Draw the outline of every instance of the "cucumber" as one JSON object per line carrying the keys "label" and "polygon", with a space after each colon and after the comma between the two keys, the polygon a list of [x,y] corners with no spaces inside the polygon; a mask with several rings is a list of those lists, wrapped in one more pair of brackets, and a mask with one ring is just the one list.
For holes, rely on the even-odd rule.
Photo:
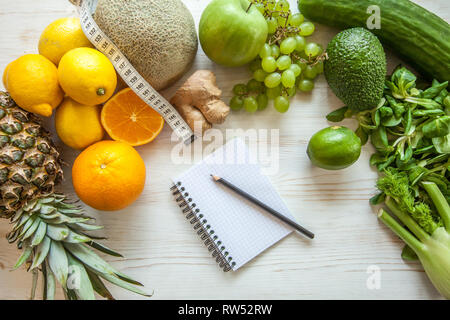
{"label": "cucumber", "polygon": [[367,27],[367,21],[371,13],[367,13],[369,6],[376,5],[380,8],[381,28],[370,30],[379,37],[381,42],[391,48],[404,60],[429,79],[435,78],[441,81],[450,81],[450,25],[445,21],[422,7],[407,0],[299,0],[299,9],[302,14],[309,19],[323,24],[341,28],[358,27]]}

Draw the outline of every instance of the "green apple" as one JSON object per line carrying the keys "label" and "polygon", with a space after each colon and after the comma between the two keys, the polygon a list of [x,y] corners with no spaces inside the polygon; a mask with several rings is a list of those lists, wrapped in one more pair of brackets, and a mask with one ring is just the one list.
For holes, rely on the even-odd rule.
{"label": "green apple", "polygon": [[219,64],[232,67],[245,65],[254,59],[257,55],[266,41],[268,33],[267,23],[263,15],[259,12],[255,6],[250,6],[249,0],[213,0],[206,8],[202,15],[199,28],[199,35],[201,46],[208,57],[215,62]]}

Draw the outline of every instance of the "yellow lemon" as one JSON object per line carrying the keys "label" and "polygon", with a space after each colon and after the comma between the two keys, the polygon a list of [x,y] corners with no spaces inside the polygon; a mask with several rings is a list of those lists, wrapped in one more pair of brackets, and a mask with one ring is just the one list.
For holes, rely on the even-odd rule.
{"label": "yellow lemon", "polygon": [[60,18],[48,25],[41,35],[38,46],[40,55],[41,54],[57,65],[59,64],[60,60],[64,54],[72,49],[82,47],[93,47],[90,42],[84,34],[82,30],[79,18]]}
{"label": "yellow lemon", "polygon": [[5,87],[9,92],[11,96],[20,107],[28,111],[47,117],[51,116],[53,110],[59,105],[65,95],[59,86],[58,79],[57,69],[53,63],[43,56],[38,54],[29,54],[21,57],[9,64],[5,70],[3,78]]}
{"label": "yellow lemon", "polygon": [[101,106],[94,106],[84,105],[77,102],[68,97],[66,97],[60,107],[56,110],[55,119],[55,126],[57,134],[64,143],[71,148],[81,150],[102,139],[104,135],[104,130],[101,124],[100,116],[101,112]]}
{"label": "yellow lemon", "polygon": [[5,69],[3,74],[2,81],[5,88],[6,90],[6,81],[7,73],[9,68],[12,63],[12,62],[8,64]]}
{"label": "yellow lemon", "polygon": [[97,105],[106,102],[114,93],[117,83],[117,76],[114,68],[112,64],[105,55],[94,49],[90,48],[77,48],[71,50],[64,55],[59,64],[58,71],[58,76],[60,84],[66,94],[78,102],[87,105]]}

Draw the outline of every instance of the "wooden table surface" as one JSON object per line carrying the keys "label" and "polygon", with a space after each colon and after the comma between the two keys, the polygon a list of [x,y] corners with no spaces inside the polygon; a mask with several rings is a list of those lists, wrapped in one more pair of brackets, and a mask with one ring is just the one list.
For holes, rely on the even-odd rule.
{"label": "wooden table surface", "polygon": [[[173,145],[170,141],[171,130],[167,126],[155,141],[137,149],[146,162],[148,174],[145,189],[141,197],[130,207],[119,212],[99,212],[87,207],[87,211],[97,217],[97,222],[105,226],[102,233],[109,238],[106,244],[124,254],[125,258],[105,257],[113,266],[144,283],[147,290],[154,291],[153,299],[440,299],[439,295],[430,283],[419,263],[405,263],[400,257],[402,242],[377,220],[375,211],[367,201],[375,192],[374,184],[377,174],[368,164],[372,148],[366,145],[358,162],[350,168],[335,172],[314,168],[310,164],[305,152],[308,141],[312,134],[328,125],[324,115],[342,105],[329,89],[322,75],[311,94],[297,94],[287,114],[279,114],[271,107],[255,114],[233,113],[219,129],[235,128],[280,129],[279,171],[269,177],[298,221],[314,231],[317,237],[311,242],[297,235],[291,235],[238,271],[226,273],[220,271],[175,204],[168,190],[171,177],[181,173],[191,165],[172,165],[171,154]],[[68,1],[60,0],[0,0],[0,72],[9,62],[23,54],[36,53],[39,35],[47,25],[57,18],[76,15],[74,8]],[[23,269],[10,271],[19,255],[16,246],[7,244],[5,236],[10,227],[7,221],[0,221],[0,299],[24,299],[28,297],[32,277]],[[247,68],[229,69],[217,66],[199,49],[195,64],[187,75],[164,94],[168,99],[185,79],[197,69],[209,69],[215,72],[226,101],[231,97],[231,89],[234,84],[249,80]],[[415,2],[436,13],[446,20],[450,21],[450,2],[443,0],[421,0]],[[325,46],[339,30],[318,25],[313,39]],[[201,14],[208,0],[184,0],[198,24]],[[380,270],[380,287],[375,289],[367,287],[368,270]],[[56,143],[61,148],[64,159],[71,165],[78,153],[64,146],[55,136]],[[66,167],[62,190],[75,198],[71,182],[70,167]],[[138,299],[142,297],[111,286],[112,293],[119,299]],[[389,71],[400,62],[388,50]],[[45,119],[45,124],[54,132],[53,119]],[[354,129],[356,123],[348,121],[346,125]]]}

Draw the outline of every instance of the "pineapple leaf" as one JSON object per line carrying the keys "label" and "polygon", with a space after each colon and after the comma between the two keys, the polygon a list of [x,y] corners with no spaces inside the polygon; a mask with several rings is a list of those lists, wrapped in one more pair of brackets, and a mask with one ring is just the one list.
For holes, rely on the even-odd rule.
{"label": "pineapple leaf", "polygon": [[117,271],[95,253],[83,245],[67,243],[64,243],[64,247],[72,254],[83,263],[94,270],[100,273],[115,274]]}
{"label": "pineapple leaf", "polygon": [[69,230],[69,234],[64,240],[64,242],[73,243],[83,243],[93,241],[90,238],[80,234],[74,232]]}
{"label": "pineapple leaf", "polygon": [[23,236],[22,239],[23,240],[27,239],[28,238],[33,235],[38,228],[41,222],[41,218],[40,220],[38,216],[34,221],[33,223]]}
{"label": "pineapple leaf", "polygon": [[23,209],[26,213],[27,212],[31,211],[36,205],[38,202],[37,200],[33,200],[29,202],[23,207]]}
{"label": "pineapple leaf", "polygon": [[32,252],[32,247],[27,246],[22,254],[19,258],[14,267],[13,266],[13,270],[15,270],[19,268],[21,266],[27,261],[30,256]]}
{"label": "pineapple leaf", "polygon": [[30,215],[26,214],[21,217],[20,222],[18,222],[15,226],[12,231],[15,231],[21,228],[31,217]]}
{"label": "pineapple leaf", "polygon": [[109,248],[104,245],[94,241],[93,241],[86,243],[90,246],[102,252],[112,256],[118,257],[122,257],[124,256],[117,252],[116,252]]}
{"label": "pineapple leaf", "polygon": [[68,275],[68,262],[66,253],[63,246],[60,242],[52,241],[51,243],[49,255],[49,264],[52,271],[55,275],[59,283],[64,287],[65,289]]}
{"label": "pineapple leaf", "polygon": [[97,275],[90,270],[86,268],[87,273],[92,284],[94,290],[101,296],[109,300],[115,300],[114,298],[102,281]]}
{"label": "pineapple leaf", "polygon": [[38,280],[39,274],[37,270],[33,270],[32,273],[32,285],[31,289],[30,300],[34,300],[37,286],[37,282]]}
{"label": "pineapple leaf", "polygon": [[48,266],[46,262],[45,264],[44,262],[43,267],[45,267],[45,273],[44,271],[46,282],[44,288],[44,299],[47,300],[54,300],[55,293],[56,289],[56,283],[54,275],[51,270]]}
{"label": "pineapple leaf", "polygon": [[31,246],[36,246],[40,244],[43,240],[46,234],[47,229],[47,225],[45,222],[41,221],[40,221],[39,225],[32,239]]}
{"label": "pineapple leaf", "polygon": [[63,214],[70,214],[81,215],[83,214],[82,210],[79,209],[75,207],[73,208],[58,208],[58,212],[62,213]]}
{"label": "pineapple leaf", "polygon": [[70,224],[70,227],[75,230],[78,231],[94,231],[98,230],[103,229],[103,226],[94,225],[83,223],[76,223],[74,224]]}
{"label": "pineapple leaf", "polygon": [[57,212],[52,212],[54,213],[46,214],[42,214],[39,216],[43,219],[50,220],[58,218],[61,215]]}
{"label": "pineapple leaf", "polygon": [[42,204],[40,209],[40,213],[44,215],[47,215],[52,213],[56,211],[56,208],[52,206]]}
{"label": "pineapple leaf", "polygon": [[110,282],[116,285],[125,289],[133,292],[147,297],[150,297],[154,294],[148,294],[142,290],[135,286],[127,282],[122,280],[114,275],[107,274],[103,273],[99,273],[94,270],[92,271],[97,274],[101,277]]}
{"label": "pineapple leaf", "polygon": [[21,217],[24,212],[24,210],[22,209],[18,210],[17,210],[13,217],[11,219],[11,223],[13,223],[17,222],[20,217]]}
{"label": "pineapple leaf", "polygon": [[46,204],[51,203],[55,201],[55,198],[53,197],[48,197],[46,198],[42,198],[38,201],[42,204]]}
{"label": "pineapple leaf", "polygon": [[53,219],[43,219],[47,222],[51,224],[63,224],[82,223],[92,220],[92,218],[78,217],[73,218],[63,215],[59,215],[59,216]]}
{"label": "pineapple leaf", "polygon": [[71,267],[72,271],[71,276],[70,274],[69,279],[74,279],[75,283],[72,283],[70,280],[68,283],[68,287],[73,286],[69,289],[73,290],[78,297],[83,300],[95,300],[94,290],[90,281],[84,265],[74,258],[69,254],[67,254],[70,268]]}
{"label": "pineapple leaf", "polygon": [[50,223],[47,227],[47,235],[52,239],[56,241],[62,241],[67,238],[70,232],[70,231],[67,227],[63,226],[55,225],[50,225]]}
{"label": "pineapple leaf", "polygon": [[[21,233],[19,234],[18,238],[22,238],[28,230],[34,223],[38,217],[35,215],[34,215],[30,217],[23,226],[22,230],[21,228]],[[22,240],[24,240],[23,238]]]}
{"label": "pineapple leaf", "polygon": [[49,252],[51,244],[51,241],[49,237],[44,236],[42,242],[36,247],[33,262],[30,268],[32,270],[37,267],[40,266],[47,256]]}

